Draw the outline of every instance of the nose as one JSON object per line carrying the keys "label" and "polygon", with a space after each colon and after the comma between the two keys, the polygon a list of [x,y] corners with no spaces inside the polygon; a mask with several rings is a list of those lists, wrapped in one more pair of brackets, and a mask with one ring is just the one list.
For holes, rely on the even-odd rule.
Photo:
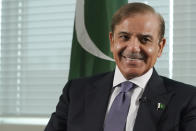
{"label": "nose", "polygon": [[132,37],[129,41],[127,46],[127,50],[128,48],[130,51],[135,53],[140,52],[140,46],[141,46],[139,41],[136,37]]}

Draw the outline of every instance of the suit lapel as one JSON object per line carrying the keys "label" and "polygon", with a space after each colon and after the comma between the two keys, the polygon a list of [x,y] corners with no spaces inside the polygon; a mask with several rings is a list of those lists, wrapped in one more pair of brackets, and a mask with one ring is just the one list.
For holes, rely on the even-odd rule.
{"label": "suit lapel", "polygon": [[167,110],[167,105],[169,101],[174,94],[173,92],[168,90],[167,87],[166,88],[162,79],[157,73],[154,68],[153,73],[148,83],[142,96],[141,102],[139,107],[133,131],[143,131],[141,130],[150,131],[155,131],[159,130],[157,128],[159,124],[162,113],[166,110]]}
{"label": "suit lapel", "polygon": [[114,73],[113,72],[104,76],[100,79],[95,80],[92,84],[88,84],[86,89],[85,108],[85,127],[84,125],[85,131],[99,131],[103,130],[103,126],[108,103],[111,90],[112,86],[113,78]]}

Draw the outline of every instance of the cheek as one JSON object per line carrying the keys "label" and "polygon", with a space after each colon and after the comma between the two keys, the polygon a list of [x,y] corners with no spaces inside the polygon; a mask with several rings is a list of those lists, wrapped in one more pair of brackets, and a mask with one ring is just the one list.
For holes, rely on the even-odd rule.
{"label": "cheek", "polygon": [[147,55],[150,56],[157,56],[158,50],[157,48],[153,47],[150,47],[146,48]]}
{"label": "cheek", "polygon": [[151,47],[147,49],[147,51],[149,54],[153,54],[153,52],[154,52],[152,47]]}
{"label": "cheek", "polygon": [[120,51],[122,47],[119,42],[118,42],[114,44],[114,48],[115,52],[119,52]]}
{"label": "cheek", "polygon": [[156,60],[158,56],[158,48],[156,47],[150,47],[146,49],[147,59],[147,61],[151,63],[152,65],[155,61],[156,63]]}
{"label": "cheek", "polygon": [[115,45],[116,50],[120,50],[121,48],[120,44],[118,43],[116,43],[116,47]]}

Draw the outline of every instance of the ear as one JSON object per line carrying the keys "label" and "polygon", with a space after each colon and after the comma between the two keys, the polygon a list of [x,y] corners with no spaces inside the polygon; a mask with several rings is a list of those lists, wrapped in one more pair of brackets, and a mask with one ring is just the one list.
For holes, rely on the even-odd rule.
{"label": "ear", "polygon": [[166,43],[166,39],[164,38],[162,38],[163,39],[159,42],[158,46],[159,46],[158,58],[159,57],[162,55],[163,49]]}
{"label": "ear", "polygon": [[109,32],[109,36],[110,44],[110,48],[111,52],[113,52],[114,44],[114,37],[112,32]]}

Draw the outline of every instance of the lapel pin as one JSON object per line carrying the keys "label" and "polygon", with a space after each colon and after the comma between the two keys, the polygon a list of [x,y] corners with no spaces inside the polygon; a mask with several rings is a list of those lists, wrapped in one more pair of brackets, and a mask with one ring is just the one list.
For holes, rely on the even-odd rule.
{"label": "lapel pin", "polygon": [[157,110],[164,110],[165,109],[165,105],[161,103],[158,103],[157,106]]}

